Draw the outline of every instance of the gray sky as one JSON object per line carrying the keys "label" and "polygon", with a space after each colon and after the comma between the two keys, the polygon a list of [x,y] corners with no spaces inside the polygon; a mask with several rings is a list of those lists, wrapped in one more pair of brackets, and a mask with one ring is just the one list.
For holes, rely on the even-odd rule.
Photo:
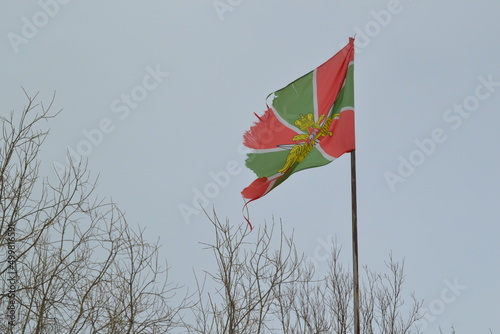
{"label": "gray sky", "polygon": [[[266,96],[321,64],[340,49],[356,32],[355,81],[360,263],[382,271],[391,250],[396,258],[406,258],[407,288],[425,300],[427,334],[454,324],[458,333],[500,333],[499,216],[500,159],[498,153],[500,118],[500,39],[499,2],[491,0],[469,1],[392,0],[350,1],[247,1],[243,0],[115,1],[42,0],[5,3],[1,12],[0,66],[1,114],[21,109],[25,102],[21,86],[31,93],[39,92],[45,102],[57,91],[55,109],[64,108],[63,113],[49,124],[52,131],[43,151],[43,171],[50,175],[52,164],[64,164],[66,148],[87,157],[93,175],[99,175],[99,194],[113,198],[127,214],[129,222],[146,227],[149,238],[160,237],[173,281],[190,282],[193,270],[211,269],[209,254],[197,242],[210,240],[211,226],[192,201],[201,200],[235,224],[242,223],[240,191],[255,178],[244,166],[244,156],[239,148],[244,133],[264,110]],[[346,261],[350,261],[350,183],[348,154],[326,166],[297,173],[265,197],[250,204],[251,221],[257,226],[281,217],[288,231],[295,230],[298,248],[323,268],[326,264],[317,256],[333,237],[343,246]]]}

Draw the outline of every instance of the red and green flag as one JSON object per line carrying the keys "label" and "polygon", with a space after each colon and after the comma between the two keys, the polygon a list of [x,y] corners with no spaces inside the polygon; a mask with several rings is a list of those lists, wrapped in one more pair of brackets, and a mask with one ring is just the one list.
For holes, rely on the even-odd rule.
{"label": "red and green flag", "polygon": [[342,155],[355,149],[353,73],[354,69],[354,39],[350,38],[349,43],[330,59],[317,68],[294,81],[285,87],[271,94],[272,101],[262,116],[257,116],[258,120],[244,135],[244,145],[254,150],[247,155],[246,166],[255,172],[258,178],[242,191],[243,197],[250,201],[260,198],[276,187],[294,173],[305,169],[326,165]]}

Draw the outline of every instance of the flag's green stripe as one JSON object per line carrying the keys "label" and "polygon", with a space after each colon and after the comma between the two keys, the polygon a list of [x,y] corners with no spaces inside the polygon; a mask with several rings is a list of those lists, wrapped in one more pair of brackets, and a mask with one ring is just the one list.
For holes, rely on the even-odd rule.
{"label": "flag's green stripe", "polygon": [[325,158],[315,147],[311,151],[304,159],[304,160],[299,163],[294,167],[293,167],[291,172],[294,173],[305,169],[322,166],[327,164],[332,161]]}
{"label": "flag's green stripe", "polygon": [[327,164],[331,161],[324,158],[322,154],[315,148],[301,161],[301,162],[297,164],[287,173],[278,179],[274,185],[273,189],[280,185],[284,181],[292,174],[305,169],[323,166]]}
{"label": "flag's green stripe", "polygon": [[333,112],[334,116],[339,113],[341,109],[347,106],[354,107],[354,90],[353,86],[354,82],[354,66],[355,65],[351,64],[348,69],[344,85],[340,92],[334,105]]}
{"label": "flag's green stripe", "polygon": [[[275,175],[284,165],[287,157],[290,151],[288,150],[283,150],[283,151],[267,153],[249,153],[246,162],[246,166],[255,172],[258,177],[269,177]],[[317,167],[325,165],[331,161],[324,158],[322,154],[314,147],[313,150],[305,157],[303,161],[295,165],[287,174],[291,174],[298,171],[314,167]]]}
{"label": "flag's green stripe", "polygon": [[313,70],[307,74],[296,80],[277,92],[275,92],[275,97],[272,104],[276,110],[286,122],[294,126],[296,126],[294,122],[298,119],[300,114],[305,115],[309,113],[314,113],[313,94],[313,87],[312,83],[313,77]]}
{"label": "flag's green stripe", "polygon": [[283,176],[277,180],[273,187],[273,189],[279,185],[287,179],[290,175],[294,173],[305,169],[317,167],[322,166],[327,164],[331,161],[324,158],[322,154],[315,148],[305,157],[303,161],[297,164],[287,173]]}
{"label": "flag's green stripe", "polygon": [[267,177],[275,175],[283,166],[290,151],[288,150],[284,150],[282,151],[266,153],[251,153],[247,154],[246,166],[255,172],[258,177]]}

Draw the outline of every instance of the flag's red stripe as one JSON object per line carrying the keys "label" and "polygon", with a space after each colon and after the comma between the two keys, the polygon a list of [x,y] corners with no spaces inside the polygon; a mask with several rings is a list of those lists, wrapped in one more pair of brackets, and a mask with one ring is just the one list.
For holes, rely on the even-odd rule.
{"label": "flag's red stripe", "polygon": [[318,115],[324,115],[328,114],[340,91],[345,80],[349,64],[354,58],[354,40],[351,38],[348,44],[340,51],[316,69],[316,87],[318,111]]}
{"label": "flag's red stripe", "polygon": [[250,148],[257,149],[264,149],[275,148],[283,144],[291,144],[293,143],[292,139],[297,133],[291,129],[283,125],[270,108],[261,116],[257,116],[259,120],[244,135],[244,145]]}
{"label": "flag's red stripe", "polygon": [[345,110],[341,112],[339,118],[334,119],[330,127],[330,131],[332,131],[334,135],[325,137],[321,140],[319,144],[326,154],[330,155],[331,157],[338,158],[343,154],[351,151],[355,149],[355,141],[354,110]]}

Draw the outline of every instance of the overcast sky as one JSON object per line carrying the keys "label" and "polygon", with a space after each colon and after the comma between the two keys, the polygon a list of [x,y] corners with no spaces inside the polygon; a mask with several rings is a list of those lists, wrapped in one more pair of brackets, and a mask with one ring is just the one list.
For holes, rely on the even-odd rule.
{"label": "overcast sky", "polygon": [[[21,110],[26,101],[21,86],[47,103],[56,91],[55,110],[63,108],[62,114],[50,122],[51,133],[42,152],[44,174],[50,175],[54,166],[64,166],[66,150],[87,159],[93,176],[99,175],[98,194],[112,198],[126,212],[129,222],[146,227],[149,239],[160,238],[173,281],[190,282],[193,270],[211,269],[210,257],[198,242],[210,242],[212,228],[195,203],[200,201],[236,226],[243,222],[241,190],[255,178],[244,166],[245,157],[240,147],[243,134],[265,109],[265,97],[321,64],[348,42],[348,38],[356,34],[355,79],[360,264],[382,271],[391,251],[396,259],[406,258],[407,288],[421,298],[428,313],[422,325],[426,333],[436,333],[439,325],[447,329],[453,323],[459,333],[500,333],[499,201],[500,173],[500,37],[500,2],[491,0],[467,1],[463,0],[277,1],[222,0],[116,1],[41,0],[5,2],[1,11],[0,52],[0,114]],[[281,217],[288,232],[294,230],[298,248],[320,267],[327,265],[318,256],[334,237],[342,245],[346,261],[350,265],[350,189],[349,158],[347,154],[327,166],[298,173],[263,198],[250,204],[251,220],[256,227]]]}

